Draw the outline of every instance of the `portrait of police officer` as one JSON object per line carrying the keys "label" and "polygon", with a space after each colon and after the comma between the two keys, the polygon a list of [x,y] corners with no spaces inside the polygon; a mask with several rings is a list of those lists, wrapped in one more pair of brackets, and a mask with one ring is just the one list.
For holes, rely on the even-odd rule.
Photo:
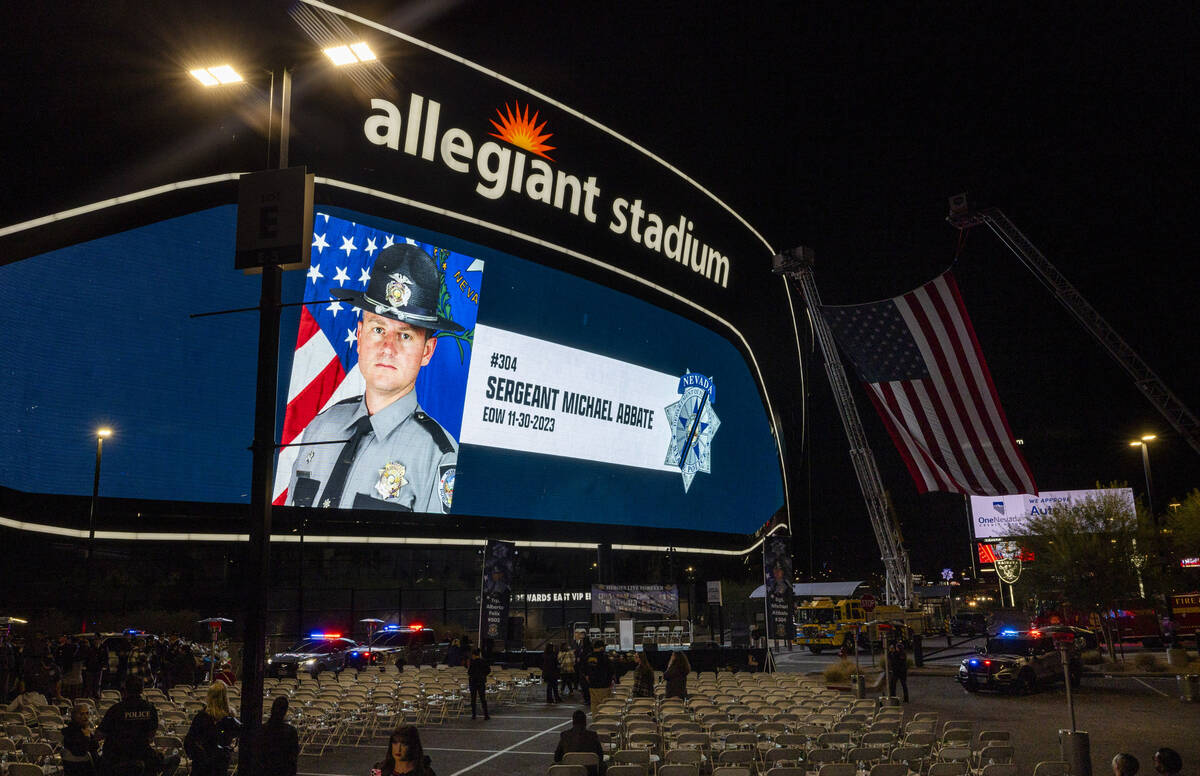
{"label": "portrait of police officer", "polygon": [[450,510],[453,493],[458,442],[418,404],[414,385],[421,368],[428,364],[435,351],[438,332],[460,333],[464,327],[438,315],[437,305],[442,276],[432,258],[417,246],[398,244],[384,249],[376,260],[365,292],[334,288],[332,296],[361,309],[357,332],[358,368],[365,382],[364,394],[336,403],[315,417],[303,432],[289,483],[288,505],[446,513]]}

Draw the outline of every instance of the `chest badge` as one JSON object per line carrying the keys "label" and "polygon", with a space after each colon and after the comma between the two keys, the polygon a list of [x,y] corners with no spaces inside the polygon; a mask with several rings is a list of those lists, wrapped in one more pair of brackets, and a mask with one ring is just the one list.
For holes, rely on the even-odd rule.
{"label": "chest badge", "polygon": [[399,493],[401,488],[408,483],[405,477],[406,470],[403,464],[396,462],[388,462],[380,471],[380,476],[375,486],[376,490],[383,499],[395,498]]}

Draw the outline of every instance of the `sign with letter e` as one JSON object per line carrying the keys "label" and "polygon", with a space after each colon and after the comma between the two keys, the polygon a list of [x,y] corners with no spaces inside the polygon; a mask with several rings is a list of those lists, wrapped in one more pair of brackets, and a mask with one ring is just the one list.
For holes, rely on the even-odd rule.
{"label": "sign with letter e", "polygon": [[307,268],[309,264],[313,211],[313,175],[307,174],[304,165],[280,170],[268,170],[240,176],[239,187],[235,268],[253,272],[265,266],[277,265],[286,270]]}

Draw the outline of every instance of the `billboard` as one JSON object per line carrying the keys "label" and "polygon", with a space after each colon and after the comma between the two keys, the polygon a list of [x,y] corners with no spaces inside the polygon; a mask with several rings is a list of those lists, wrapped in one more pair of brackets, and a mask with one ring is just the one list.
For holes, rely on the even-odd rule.
{"label": "billboard", "polygon": [[[783,505],[782,479],[768,416],[744,356],[725,339],[703,326],[611,288],[458,238],[338,208],[325,208],[315,218],[311,268],[285,275],[280,387],[281,448],[275,482],[277,505],[313,507],[307,524],[315,529],[339,509],[380,510],[428,516],[433,529],[444,515],[640,526],[749,535]],[[0,312],[7,330],[6,363],[22,365],[11,400],[0,407],[0,485],[38,493],[87,495],[91,489],[94,426],[111,425],[116,433],[105,445],[101,495],[173,501],[248,503],[258,323],[252,314],[191,315],[254,305],[259,283],[231,268],[236,208],[226,205],[0,266],[0,283],[28,302]],[[59,295],[41,293],[47,277],[70,278],[72,314],[91,334],[59,342],[48,359],[37,329],[62,314]],[[432,319],[416,327],[375,311],[392,305]],[[385,407],[368,406],[370,392],[398,397]],[[420,342],[420,349],[404,362],[400,342]],[[402,370],[379,367],[385,361],[409,369],[409,377],[390,383]],[[370,344],[386,334],[391,344]]]}
{"label": "billboard", "polygon": [[1017,535],[1023,530],[1030,518],[1045,514],[1057,506],[1067,505],[1105,494],[1114,493],[1127,503],[1131,514],[1135,508],[1132,488],[1119,489],[1044,491],[1037,495],[1023,494],[999,496],[970,496],[973,532],[977,539],[1004,538]]}

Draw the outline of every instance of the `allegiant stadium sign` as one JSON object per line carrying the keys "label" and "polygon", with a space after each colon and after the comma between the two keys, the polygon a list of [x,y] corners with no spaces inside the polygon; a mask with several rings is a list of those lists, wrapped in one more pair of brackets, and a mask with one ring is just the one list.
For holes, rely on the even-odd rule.
{"label": "allegiant stadium sign", "polygon": [[731,257],[696,237],[693,220],[685,214],[664,215],[646,199],[628,194],[606,197],[598,176],[577,174],[552,166],[550,138],[538,113],[516,104],[497,111],[498,119],[491,120],[495,140],[478,138],[462,127],[442,126],[442,103],[416,93],[410,94],[406,115],[397,104],[385,99],[370,99],[371,111],[361,127],[369,143],[428,162],[450,173],[471,177],[475,194],[489,200],[524,197],[529,201],[598,226],[603,224],[610,232],[699,275],[724,288],[728,286]]}

